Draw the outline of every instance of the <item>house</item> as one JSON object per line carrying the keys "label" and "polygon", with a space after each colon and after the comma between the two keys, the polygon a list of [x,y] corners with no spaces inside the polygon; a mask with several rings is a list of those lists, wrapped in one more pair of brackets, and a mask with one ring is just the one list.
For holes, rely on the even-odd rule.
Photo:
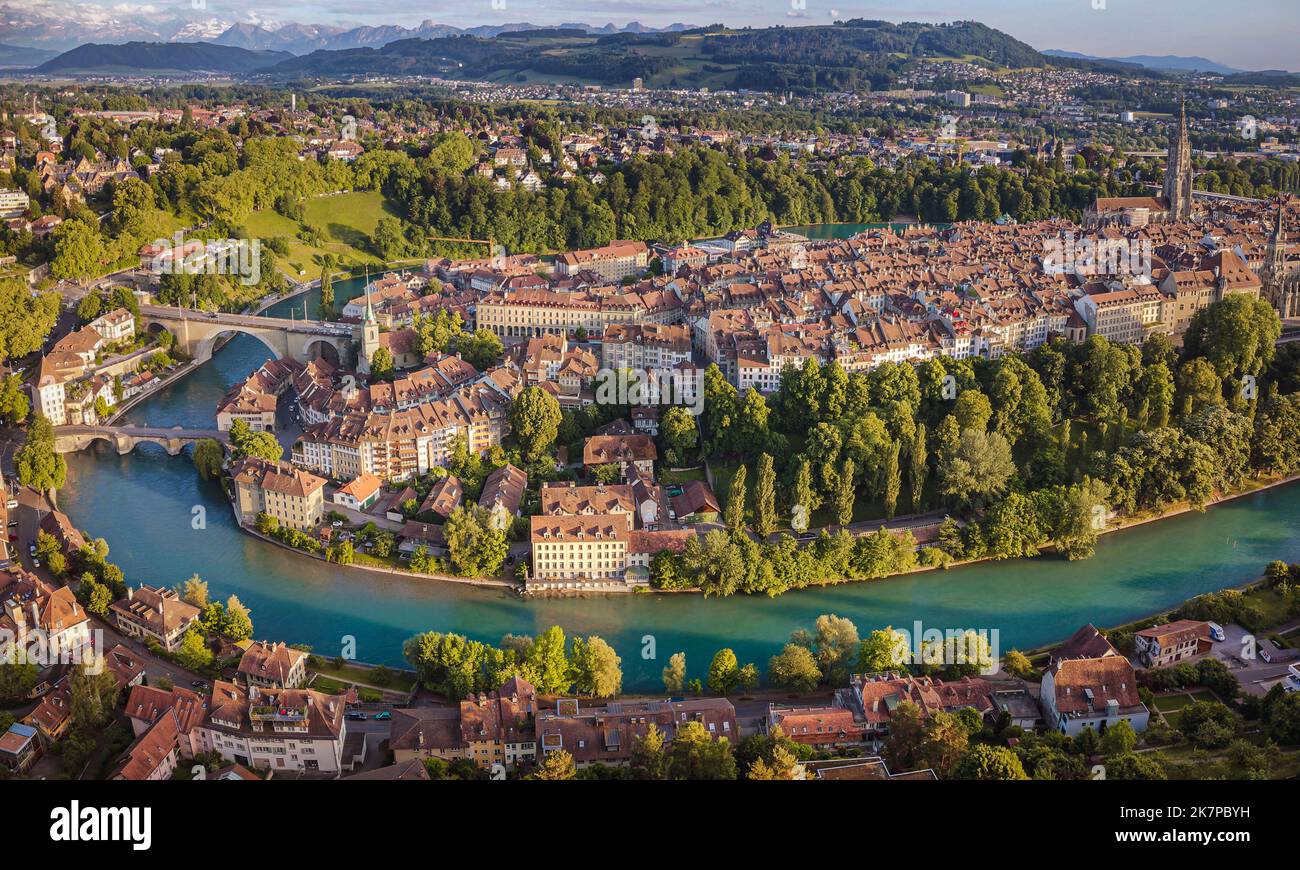
{"label": "house", "polygon": [[1085,658],[1100,658],[1119,655],[1118,651],[1096,627],[1090,623],[1082,627],[1050,654],[1049,665],[1063,660]]}
{"label": "house", "polygon": [[460,736],[465,756],[481,767],[490,769],[497,763],[509,769],[516,769],[522,761],[530,763],[536,758],[536,741],[533,720],[537,712],[535,688],[525,679],[515,676],[508,679],[498,690],[473,696],[460,702]]}
{"label": "house", "polygon": [[51,511],[42,517],[39,526],[40,530],[50,534],[59,545],[62,552],[66,555],[71,555],[87,545],[84,536],[80,533],[67,515],[57,511]]}
{"label": "house", "polygon": [[654,473],[654,463],[657,458],[657,449],[652,438],[643,434],[631,435],[598,435],[587,438],[584,443],[584,465],[589,468],[614,463],[618,463],[622,472],[626,477],[629,467],[634,467],[639,471],[652,477]]}
{"label": "house", "polygon": [[134,736],[140,737],[165,715],[171,715],[176,723],[178,752],[181,758],[189,759],[211,751],[211,735],[202,728],[208,707],[208,699],[187,688],[177,687],[165,689],[140,684],[132,687],[127,697],[124,710],[131,723]]}
{"label": "house", "polygon": [[1167,665],[1208,652],[1212,646],[1208,622],[1183,619],[1175,622],[1135,631],[1134,642],[1138,657],[1146,667],[1151,668]]}
{"label": "house", "polygon": [[805,773],[805,779],[836,781],[844,780],[927,781],[938,781],[937,775],[929,768],[906,772],[892,773],[881,757],[873,756],[862,758],[851,758],[810,761],[801,763]]}
{"label": "house", "polygon": [[443,526],[421,522],[414,520],[407,520],[399,534],[401,541],[398,548],[399,554],[407,559],[418,550],[423,547],[427,554],[433,556],[445,556],[448,552]]}
{"label": "house", "polygon": [[72,697],[69,678],[65,675],[43,696],[39,704],[21,721],[25,724],[33,727],[38,731],[43,747],[49,747],[61,740],[70,726],[72,719],[71,711]]}
{"label": "house", "polygon": [[418,707],[420,708],[393,709],[388,743],[397,764],[430,758],[438,758],[448,761],[466,757],[468,748],[464,741],[461,726],[460,710],[456,707]]}
{"label": "house", "polygon": [[391,781],[428,781],[430,778],[427,767],[421,759],[413,758],[407,760],[371,770],[354,774],[345,778],[347,781],[358,780]]}
{"label": "house", "polygon": [[169,710],[154,723],[128,747],[108,779],[112,780],[157,781],[170,779],[179,762],[179,735],[174,714]]}
{"label": "house", "polygon": [[377,501],[382,491],[382,482],[377,476],[366,474],[361,474],[335,492],[333,500],[335,504],[358,511],[366,511]]}
{"label": "house", "polygon": [[677,701],[647,700],[628,700],[584,707],[578,699],[560,697],[553,708],[539,712],[535,723],[540,760],[548,753],[564,750],[571,754],[577,767],[582,768],[598,763],[610,766],[621,766],[629,763],[636,740],[644,737],[652,723],[663,733],[666,746],[670,745],[680,727],[690,722],[699,722],[714,740],[738,741],[739,737],[734,708],[725,698],[706,698]]}
{"label": "house", "polygon": [[714,493],[706,482],[697,480],[688,480],[680,485],[680,493],[669,498],[671,517],[681,523],[712,522],[716,521],[723,511]]}
{"label": "house", "polygon": [[0,738],[0,762],[11,771],[19,775],[25,774],[40,756],[41,748],[37,730],[33,726],[14,722]]}
{"label": "house", "polygon": [[255,640],[247,646],[240,660],[237,672],[249,685],[272,689],[290,689],[302,687],[306,679],[306,653],[288,646],[283,642],[273,644]]}
{"label": "house", "polygon": [[549,482],[542,485],[540,492],[540,514],[547,516],[576,516],[619,515],[625,517],[628,531],[634,530],[636,524],[637,506],[631,485],[623,484],[580,486],[573,482]]}
{"label": "house", "polygon": [[1101,658],[1068,659],[1054,663],[1043,673],[1040,696],[1044,719],[1048,726],[1070,736],[1077,736],[1087,727],[1100,732],[1104,726],[1127,720],[1137,732],[1146,730],[1150,713],[1139,698],[1134,669],[1124,656],[1106,656]]}
{"label": "house", "polygon": [[428,494],[417,511],[417,516],[431,518],[437,516],[445,520],[461,504],[463,497],[463,486],[461,482],[455,475],[447,474],[434,482]]}
{"label": "house", "polygon": [[495,470],[488,475],[484,482],[478,504],[490,512],[492,524],[495,528],[505,530],[509,528],[514,519],[519,513],[527,483],[527,474],[510,463]]}
{"label": "house", "polygon": [[786,707],[770,703],[766,723],[769,735],[779,728],[784,735],[800,744],[827,749],[855,745],[865,742],[867,723],[857,719],[851,709],[829,705],[801,707]]}
{"label": "house", "polygon": [[220,680],[214,683],[210,707],[203,725],[210,746],[225,759],[249,767],[336,777],[355,763],[355,756],[345,752],[347,733],[344,699],[307,689],[264,689],[254,685],[246,688]]}
{"label": "house", "polygon": [[231,472],[236,489],[236,502],[241,521],[246,524],[254,522],[259,514],[264,513],[278,521],[281,525],[301,530],[311,529],[320,523],[324,510],[323,489],[326,481],[322,478],[284,462],[274,462],[257,457],[246,457],[232,467]]}
{"label": "house", "polygon": [[128,586],[126,597],[110,605],[110,612],[118,629],[126,636],[154,642],[168,652],[176,652],[188,628],[197,622],[201,615],[200,609],[182,600],[175,590],[152,587],[142,583],[136,590]]}
{"label": "house", "polygon": [[143,659],[124,645],[119,643],[106,653],[104,657],[105,666],[113,673],[117,681],[119,689],[124,691],[143,683],[145,676],[145,665]]}
{"label": "house", "polygon": [[55,588],[39,578],[20,569],[0,570],[0,660],[13,661],[14,647],[26,650],[29,659],[42,666],[76,663],[91,646],[89,617],[75,597],[71,588],[66,586]]}

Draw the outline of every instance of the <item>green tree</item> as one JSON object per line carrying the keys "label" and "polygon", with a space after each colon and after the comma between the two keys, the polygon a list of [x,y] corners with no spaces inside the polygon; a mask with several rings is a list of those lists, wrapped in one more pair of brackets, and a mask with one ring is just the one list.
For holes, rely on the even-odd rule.
{"label": "green tree", "polygon": [[856,471],[856,464],[850,456],[844,460],[836,490],[834,500],[837,524],[842,527],[848,525],[852,522],[856,493],[854,482]]}
{"label": "green tree", "polygon": [[901,490],[900,443],[895,440],[886,453],[886,461],[882,472],[883,484],[883,501],[886,515],[886,519],[892,520],[895,515],[898,498]]}
{"label": "green tree", "polygon": [[494,527],[489,511],[477,505],[457,506],[443,527],[452,567],[462,576],[475,577],[490,576],[498,574],[509,550],[509,543],[505,531]]}
{"label": "green tree", "polygon": [[552,626],[535,639],[532,652],[527,661],[530,671],[537,676],[535,684],[539,691],[548,694],[561,694],[567,692],[572,684],[572,670],[568,657],[564,632],[559,626]]}
{"label": "green tree", "polygon": [[924,490],[928,474],[928,461],[926,439],[926,427],[924,423],[918,423],[909,451],[910,506],[913,512],[918,513],[923,510]]}
{"label": "green tree", "polygon": [[633,779],[657,781],[667,778],[668,762],[663,732],[651,721],[645,734],[634,738],[629,765]]}
{"label": "green tree", "polygon": [[820,684],[822,676],[811,651],[805,647],[792,643],[787,643],[780,654],[772,657],[769,662],[768,672],[771,683],[777,687],[801,693],[811,692]]}
{"label": "green tree", "polygon": [[746,492],[746,478],[747,470],[745,466],[741,464],[733,478],[729,489],[727,505],[725,511],[725,521],[727,528],[734,532],[741,532],[744,528],[744,523]]}
{"label": "green tree", "polygon": [[572,754],[562,749],[546,752],[542,762],[530,777],[539,780],[555,781],[564,780],[572,780],[576,778],[576,767]]}
{"label": "green tree", "polygon": [[251,638],[253,634],[253,625],[248,608],[244,606],[237,596],[232,594],[228,599],[225,605],[221,633],[230,640],[236,642]]}
{"label": "green tree", "polygon": [[19,480],[23,484],[43,492],[62,488],[66,480],[66,463],[63,457],[55,451],[53,427],[47,417],[37,415],[28,426],[26,443],[17,452],[14,458]]}
{"label": "green tree", "polygon": [[225,459],[225,451],[221,444],[214,439],[203,439],[196,444],[192,454],[192,460],[201,478],[205,480],[215,479],[220,476]]}
{"label": "green tree", "polygon": [[668,778],[674,780],[734,780],[736,775],[735,762],[728,739],[722,736],[715,740],[702,722],[692,720],[679,725],[669,751]]}
{"label": "green tree", "polygon": [[601,698],[612,698],[620,694],[622,681],[621,660],[610,645],[599,637],[593,635],[584,640],[579,637],[574,637],[571,658],[575,691]]}
{"label": "green tree", "polygon": [[760,540],[766,540],[775,530],[777,521],[775,499],[776,476],[771,455],[766,452],[759,456],[756,485],[754,495],[754,531]]}
{"label": "green tree", "polygon": [[1020,759],[1010,750],[1004,747],[996,747],[985,744],[976,744],[969,749],[952,770],[952,778],[967,780],[1023,780],[1028,779]]}
{"label": "green tree", "polygon": [[394,359],[391,351],[386,347],[381,346],[372,353],[369,363],[369,374],[372,380],[384,381],[394,379],[396,372]]}
{"label": "green tree", "polygon": [[735,653],[729,648],[725,648],[718,651],[713,658],[710,667],[707,680],[707,685],[710,692],[717,695],[725,697],[733,692],[738,682],[739,672],[738,662]]}
{"label": "green tree", "polygon": [[558,435],[562,414],[558,401],[551,393],[535,386],[524,389],[511,404],[509,415],[511,431],[519,443],[525,459],[530,462],[536,461],[548,453]]}
{"label": "green tree", "polygon": [[676,652],[669,659],[669,664],[661,671],[665,690],[670,695],[680,694],[684,689],[686,678],[686,660],[684,652]]}

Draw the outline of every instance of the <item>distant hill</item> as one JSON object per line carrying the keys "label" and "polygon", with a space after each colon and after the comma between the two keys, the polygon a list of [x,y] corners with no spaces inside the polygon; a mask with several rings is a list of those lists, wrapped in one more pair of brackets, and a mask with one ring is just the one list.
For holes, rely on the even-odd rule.
{"label": "distant hill", "polygon": [[58,52],[50,50],[4,44],[0,43],[0,68],[10,68],[27,69],[38,65],[56,56]]}
{"label": "distant hill", "polygon": [[378,47],[319,51],[281,63],[267,72],[276,76],[427,75],[500,81],[556,80],[625,85],[638,76],[655,87],[745,88],[772,91],[855,91],[892,86],[902,68],[920,58],[963,59],[989,66],[1021,68],[1046,66],[1050,61],[1027,44],[977,22],[931,24],[854,20],[830,25],[730,30],[720,26],[665,32],[635,32],[630,28],[607,34],[566,29],[503,33],[490,40],[467,34],[431,39],[404,39]]}
{"label": "distant hill", "polygon": [[1055,57],[1095,61],[1112,61],[1139,66],[1155,70],[1179,72],[1205,72],[1226,75],[1237,73],[1242,71],[1199,56],[1179,56],[1173,55],[1157,56],[1141,55],[1105,58],[1092,56],[1076,52],[1052,49],[1041,52],[1050,57]]}
{"label": "distant hill", "polygon": [[132,42],[118,45],[88,43],[61,54],[36,68],[39,73],[83,73],[99,71],[170,71],[243,75],[291,58],[287,52],[255,51],[237,47],[214,45],[200,42],[170,43]]}
{"label": "distant hill", "polygon": [[[214,40],[215,44],[232,46],[255,50],[279,50],[301,55],[320,50],[344,50],[363,47],[380,48],[393,42],[412,38],[435,39],[465,35],[490,38],[506,33],[552,29],[524,22],[461,28],[427,20],[415,27],[409,28],[395,25],[361,26],[351,28],[327,27],[294,24],[272,29],[249,23],[234,24]],[[675,32],[688,29],[685,24],[672,24],[665,28],[651,28],[636,22],[631,22],[620,29],[611,23],[600,27],[583,24],[563,24],[557,28],[595,34]]]}

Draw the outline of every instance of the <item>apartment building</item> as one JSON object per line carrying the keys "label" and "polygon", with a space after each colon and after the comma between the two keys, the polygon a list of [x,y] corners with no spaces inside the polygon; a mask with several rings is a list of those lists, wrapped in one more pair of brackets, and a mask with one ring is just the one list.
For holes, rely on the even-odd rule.
{"label": "apartment building", "polygon": [[653,439],[646,435],[597,435],[585,439],[583,461],[588,468],[615,463],[619,464],[624,477],[631,468],[653,479],[654,463],[657,459],[657,449]]}
{"label": "apartment building", "polygon": [[1167,330],[1161,320],[1165,298],[1153,285],[1134,285],[1095,293],[1086,293],[1076,301],[1076,309],[1086,324],[1088,336],[1099,335],[1114,343],[1140,344],[1153,332]]}
{"label": "apartment building", "polygon": [[273,773],[283,771],[338,775],[356,761],[345,752],[347,732],[344,699],[307,689],[270,689],[253,686],[245,688],[226,681],[218,681],[214,684],[210,707],[202,727],[207,733],[206,744],[226,759],[245,766],[266,769]]}
{"label": "apartment building", "polygon": [[604,369],[659,370],[670,370],[691,362],[692,354],[690,330],[685,324],[668,325],[648,324],[614,324],[606,327],[602,336],[601,353],[601,364]]}
{"label": "apartment building", "polygon": [[633,531],[636,522],[637,508],[632,486],[628,484],[579,486],[572,482],[543,483],[540,492],[540,513],[545,516],[558,517],[589,517],[606,515],[626,518],[626,530]]}
{"label": "apartment building", "polygon": [[619,240],[602,247],[566,252],[556,257],[555,270],[558,276],[571,276],[583,271],[590,271],[609,281],[618,282],[625,278],[637,275],[646,268],[649,258],[649,250],[644,242]]}
{"label": "apartment building", "polygon": [[91,645],[90,622],[87,613],[67,586],[55,588],[35,575],[15,567],[0,572],[0,661],[18,661],[16,650],[24,649],[39,658],[38,664],[74,663]]}
{"label": "apartment building", "polygon": [[679,730],[688,723],[699,723],[714,740],[725,739],[734,744],[739,738],[734,706],[724,698],[706,698],[677,701],[645,700],[602,703],[572,698],[557,699],[554,708],[538,711],[535,724],[539,761],[552,752],[563,750],[569,753],[579,769],[595,764],[622,766],[630,762],[634,745],[653,725],[663,734],[666,747],[671,745]]}
{"label": "apartment building", "polygon": [[324,479],[285,462],[274,462],[254,457],[247,457],[232,467],[231,472],[236,488],[236,503],[242,522],[253,523],[259,514],[264,513],[279,521],[281,525],[301,530],[312,529],[320,523],[324,512]]}
{"label": "apartment building", "polygon": [[628,546],[631,533],[624,514],[582,516],[531,516],[532,575],[537,581],[560,580],[580,582],[587,581],[623,581],[628,564]]}

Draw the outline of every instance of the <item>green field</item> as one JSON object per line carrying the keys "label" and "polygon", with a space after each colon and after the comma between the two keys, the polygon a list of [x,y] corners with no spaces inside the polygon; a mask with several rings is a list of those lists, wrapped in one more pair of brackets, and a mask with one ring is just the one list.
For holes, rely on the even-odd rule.
{"label": "green field", "polygon": [[297,237],[302,225],[269,209],[256,212],[245,222],[244,228],[249,236],[264,239],[279,236],[288,239],[289,254],[282,266],[291,277],[314,278],[319,269],[319,258],[326,253],[334,254],[341,264],[381,264],[381,259],[368,250],[368,242],[380,218],[397,215],[378,191],[359,191],[334,196],[310,198],[304,201],[304,224],[316,228],[322,236],[321,244],[307,244]]}

